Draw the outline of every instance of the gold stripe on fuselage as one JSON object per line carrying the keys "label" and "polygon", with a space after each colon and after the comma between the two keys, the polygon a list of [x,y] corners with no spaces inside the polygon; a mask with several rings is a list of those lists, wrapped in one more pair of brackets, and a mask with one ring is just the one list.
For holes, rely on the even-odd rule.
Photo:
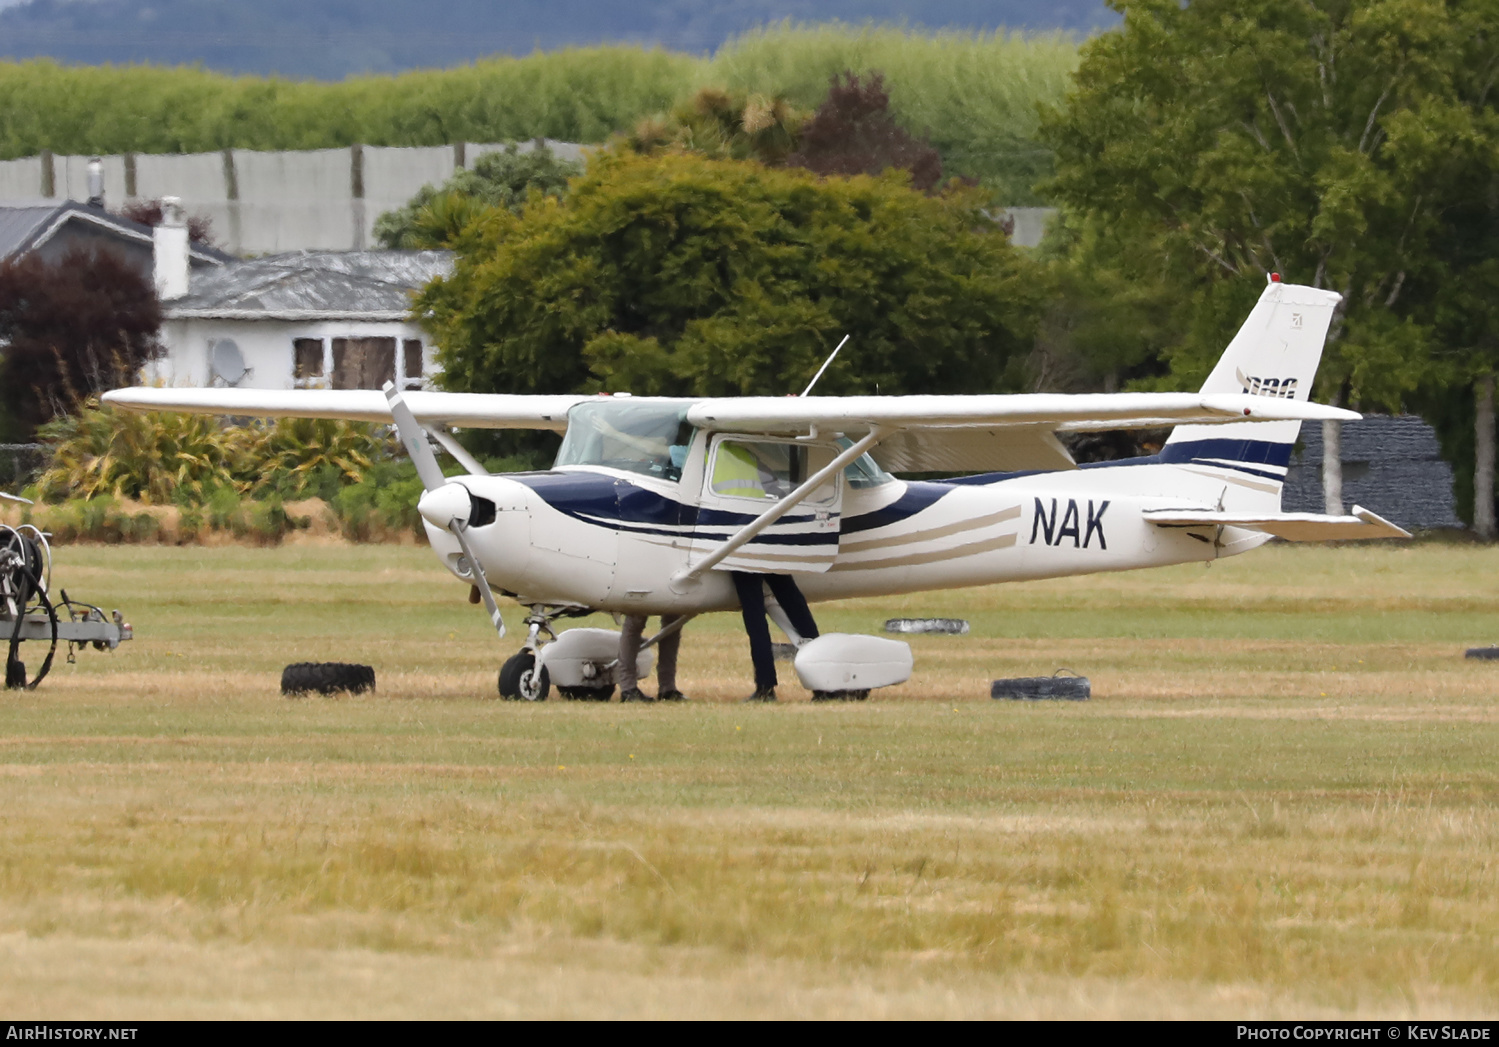
{"label": "gold stripe on fuselage", "polygon": [[896,536],[859,539],[839,542],[839,554],[848,554],[887,549],[899,546],[947,537],[981,529],[991,525],[1018,518],[1023,511],[1018,505],[986,517],[964,520],[944,526]]}
{"label": "gold stripe on fuselage", "polygon": [[867,560],[852,562],[838,560],[831,566],[830,571],[869,570],[920,565],[965,557],[1008,547],[1015,545],[1018,537],[1016,533],[1008,533],[991,539],[933,551],[877,560]]}

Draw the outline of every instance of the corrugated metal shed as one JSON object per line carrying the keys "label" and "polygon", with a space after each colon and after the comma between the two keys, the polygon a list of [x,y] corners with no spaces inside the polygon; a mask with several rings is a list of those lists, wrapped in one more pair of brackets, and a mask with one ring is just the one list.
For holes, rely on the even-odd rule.
{"label": "corrugated metal shed", "polygon": [[194,274],[188,295],[169,304],[168,318],[237,318],[295,316],[299,318],[368,316],[396,318],[409,312],[412,293],[437,276],[451,272],[452,253],[444,251],[361,251],[353,252],[298,252],[235,262],[213,271]]}
{"label": "corrugated metal shed", "polygon": [[[1409,529],[1463,528],[1455,510],[1452,468],[1441,456],[1437,435],[1424,420],[1416,416],[1372,417],[1342,425],[1341,451],[1345,508],[1359,504]],[[1323,512],[1322,465],[1323,443],[1321,424],[1304,424],[1297,451],[1293,456],[1283,492],[1282,507],[1287,512]]]}

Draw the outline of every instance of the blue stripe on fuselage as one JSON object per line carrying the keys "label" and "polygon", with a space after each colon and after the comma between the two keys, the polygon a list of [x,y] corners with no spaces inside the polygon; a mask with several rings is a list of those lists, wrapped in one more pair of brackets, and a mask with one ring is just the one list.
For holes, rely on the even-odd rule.
{"label": "blue stripe on fuselage", "polygon": [[1288,467],[1295,441],[1284,443],[1254,440],[1206,439],[1168,443],[1161,450],[1159,457],[1163,463],[1169,464],[1216,459],[1227,461]]}
{"label": "blue stripe on fuselage", "polygon": [[926,509],[951,492],[951,485],[922,481],[907,481],[905,491],[898,500],[880,509],[853,517],[843,516],[839,527],[843,534],[852,534],[901,522]]}
{"label": "blue stripe on fuselage", "polygon": [[[552,508],[582,522],[611,526],[632,533],[680,537],[696,527],[738,528],[753,521],[759,514],[706,509],[683,503],[632,483],[606,474],[578,472],[511,474],[507,477],[524,484],[540,495]],[[756,544],[787,545],[818,545],[838,542],[835,532],[762,534],[755,539]],[[812,522],[815,518],[812,514],[786,515],[780,522],[792,524]]]}
{"label": "blue stripe on fuselage", "polygon": [[[605,522],[634,533],[680,536],[688,529],[698,527],[741,527],[759,515],[692,506],[606,474],[581,472],[511,473],[506,477],[534,489],[553,509],[590,524]],[[754,539],[758,544],[816,545],[836,543],[840,533],[853,533],[898,523],[929,507],[952,490],[949,484],[912,481],[897,502],[869,513],[841,518],[839,532],[763,534]],[[783,516],[785,523],[811,522],[815,517],[810,514]]]}

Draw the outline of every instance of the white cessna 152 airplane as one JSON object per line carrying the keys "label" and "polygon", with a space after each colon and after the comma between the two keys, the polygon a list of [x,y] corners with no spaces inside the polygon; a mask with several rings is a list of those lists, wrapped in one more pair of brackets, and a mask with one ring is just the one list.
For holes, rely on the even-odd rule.
{"label": "white cessna 152 airplane", "polygon": [[[586,628],[553,634],[553,619],[592,612],[690,616],[739,606],[728,571],[792,574],[810,602],[1204,561],[1249,551],[1276,536],[1295,541],[1410,536],[1360,506],[1346,516],[1282,513],[1281,489],[1301,421],[1361,417],[1307,401],[1338,294],[1273,279],[1199,393],[1166,393],[697,398],[420,392],[134,388],[107,393],[104,400],[130,410],[394,421],[426,488],[418,505],[432,548],[443,565],[482,599],[501,638],[505,633],[496,593],[528,607],[525,647],[500,672],[505,697],[545,698],[549,676],[569,696],[612,694],[618,634]],[[490,476],[450,435],[447,426],[551,429],[565,433],[555,466],[549,471]],[[810,686],[867,688],[905,680],[911,665],[873,636],[818,640],[837,673],[800,672]],[[1057,432],[1155,427],[1176,425],[1159,455],[1079,467],[1056,437]],[[886,472],[955,472],[975,469],[988,472],[940,482],[902,481]],[[424,431],[465,466],[468,474],[444,478]]]}

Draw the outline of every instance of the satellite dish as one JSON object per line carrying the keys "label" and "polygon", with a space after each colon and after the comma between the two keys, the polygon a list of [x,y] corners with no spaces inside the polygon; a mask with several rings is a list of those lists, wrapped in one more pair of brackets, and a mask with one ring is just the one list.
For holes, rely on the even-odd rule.
{"label": "satellite dish", "polygon": [[214,343],[211,353],[211,364],[214,375],[220,379],[228,386],[236,386],[244,377],[247,369],[240,349],[232,339],[220,339]]}

